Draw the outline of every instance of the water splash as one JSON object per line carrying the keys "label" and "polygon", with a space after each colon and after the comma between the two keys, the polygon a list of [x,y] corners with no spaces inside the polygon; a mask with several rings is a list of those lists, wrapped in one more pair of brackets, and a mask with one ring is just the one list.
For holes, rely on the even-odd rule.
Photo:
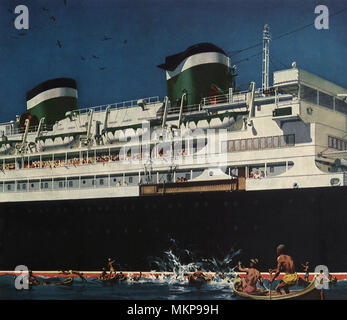
{"label": "water splash", "polygon": [[171,278],[165,280],[169,282],[185,281],[185,276],[189,273],[196,271],[197,267],[201,267],[203,272],[214,272],[222,276],[218,278],[221,279],[228,274],[230,278],[234,276],[234,271],[237,266],[233,259],[240,254],[241,250],[230,249],[222,259],[218,259],[215,257],[198,259],[194,252],[187,249],[181,249],[179,248],[175,239],[170,239],[173,247],[164,252],[162,257],[155,257],[157,258],[150,257],[149,260],[150,264],[158,271],[165,272],[169,271],[175,273]]}

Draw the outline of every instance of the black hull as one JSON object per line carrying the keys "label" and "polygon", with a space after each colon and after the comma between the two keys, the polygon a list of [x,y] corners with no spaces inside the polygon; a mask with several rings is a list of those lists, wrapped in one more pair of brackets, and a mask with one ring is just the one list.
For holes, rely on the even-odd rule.
{"label": "black hull", "polygon": [[317,265],[327,265],[330,271],[347,271],[347,249],[345,245],[347,222],[345,202],[347,187],[337,187],[270,191],[197,193],[143,197],[64,201],[14,203],[0,203],[0,270],[12,270],[18,265],[26,265],[33,270],[55,270],[59,269],[100,270],[108,257],[115,257],[117,261],[126,270],[150,270],[154,268],[148,264],[148,256],[162,256],[163,252],[172,246],[171,238],[175,239],[182,249],[188,248],[200,257],[210,258],[214,257],[221,258],[233,247],[242,250],[242,254],[235,258],[233,265],[240,259],[246,262],[249,257],[258,257],[261,261],[261,269],[265,270],[276,265],[275,247],[280,243],[286,243],[289,252],[294,258],[297,264],[309,261],[312,268]]}

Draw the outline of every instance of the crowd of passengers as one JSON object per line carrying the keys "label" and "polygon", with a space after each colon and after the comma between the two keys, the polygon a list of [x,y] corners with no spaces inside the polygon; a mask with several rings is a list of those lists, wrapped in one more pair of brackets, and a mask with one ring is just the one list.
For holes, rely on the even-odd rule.
{"label": "crowd of passengers", "polygon": [[[126,161],[135,160],[142,160],[142,154],[138,153],[132,156],[129,152],[123,159],[120,159],[119,153],[112,155],[99,155],[95,157],[91,157],[87,158],[85,155],[82,159],[76,157],[66,160],[55,160],[41,161],[37,160],[37,161],[24,162],[24,168],[54,168],[62,166],[72,166],[99,163],[113,162],[121,160],[128,160]],[[0,170],[15,170],[15,162],[3,165],[0,165]],[[169,151],[164,153],[162,148],[158,153],[158,158],[163,158],[168,157]],[[186,154],[185,148],[175,154],[185,156]]]}

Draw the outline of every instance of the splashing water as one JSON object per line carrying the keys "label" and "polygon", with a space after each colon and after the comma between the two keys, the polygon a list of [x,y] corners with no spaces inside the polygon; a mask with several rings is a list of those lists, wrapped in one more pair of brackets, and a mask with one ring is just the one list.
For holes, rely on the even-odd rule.
{"label": "splashing water", "polygon": [[164,252],[163,257],[150,258],[150,264],[154,265],[156,269],[162,272],[170,271],[175,275],[165,280],[170,283],[177,282],[182,282],[186,281],[185,276],[189,273],[196,271],[197,267],[201,267],[203,272],[214,272],[219,275],[228,275],[230,278],[235,276],[235,271],[236,265],[233,266],[233,259],[242,252],[238,250],[231,248],[224,258],[220,260],[215,257],[209,258],[198,259],[194,253],[187,249],[182,250],[178,248],[177,243],[174,239],[170,239],[175,246]]}

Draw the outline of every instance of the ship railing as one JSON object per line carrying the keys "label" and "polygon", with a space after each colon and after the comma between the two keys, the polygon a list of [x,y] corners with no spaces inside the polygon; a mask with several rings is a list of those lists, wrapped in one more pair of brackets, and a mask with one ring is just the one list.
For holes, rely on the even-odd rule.
{"label": "ship railing", "polygon": [[[251,92],[248,90],[244,91],[234,92],[230,89],[229,91],[219,95],[204,97],[201,102],[202,107],[209,106],[224,104],[241,103],[247,103],[251,96],[250,97]],[[272,98],[281,97],[282,94],[277,93],[275,87],[270,87],[265,91],[259,88],[255,90],[254,95],[254,99],[263,98]]]}
{"label": "ship railing", "polygon": [[154,104],[160,102],[160,100],[159,96],[154,96],[152,97],[142,98],[134,100],[131,100],[114,103],[96,106],[92,107],[84,108],[80,108],[71,112],[75,112],[81,115],[81,114],[85,114],[89,112],[89,110],[93,110],[94,112],[98,112],[106,110],[107,107],[110,107],[110,109],[121,109],[126,108],[137,107],[139,101],[143,101],[146,105],[149,104]]}
{"label": "ship railing", "polygon": [[[13,128],[6,128],[5,130],[1,129],[1,123],[0,125],[0,134],[1,136],[2,132],[6,135],[9,135],[22,134],[25,132],[25,128],[17,127],[14,126],[14,124],[8,124],[13,126],[11,127]],[[53,125],[51,125],[43,124],[41,127],[41,131],[52,131],[53,129]],[[38,124],[37,126],[30,126],[29,128],[29,132],[37,132],[38,128]]]}
{"label": "ship railing", "polygon": [[[186,115],[194,112],[201,111],[201,105],[199,104],[192,104],[194,105],[189,105],[183,106],[183,115]],[[172,106],[168,108],[167,114],[178,114],[180,111],[180,106],[176,106],[174,107]],[[157,116],[160,117],[163,115],[164,111],[164,109],[162,109],[157,112]]]}

